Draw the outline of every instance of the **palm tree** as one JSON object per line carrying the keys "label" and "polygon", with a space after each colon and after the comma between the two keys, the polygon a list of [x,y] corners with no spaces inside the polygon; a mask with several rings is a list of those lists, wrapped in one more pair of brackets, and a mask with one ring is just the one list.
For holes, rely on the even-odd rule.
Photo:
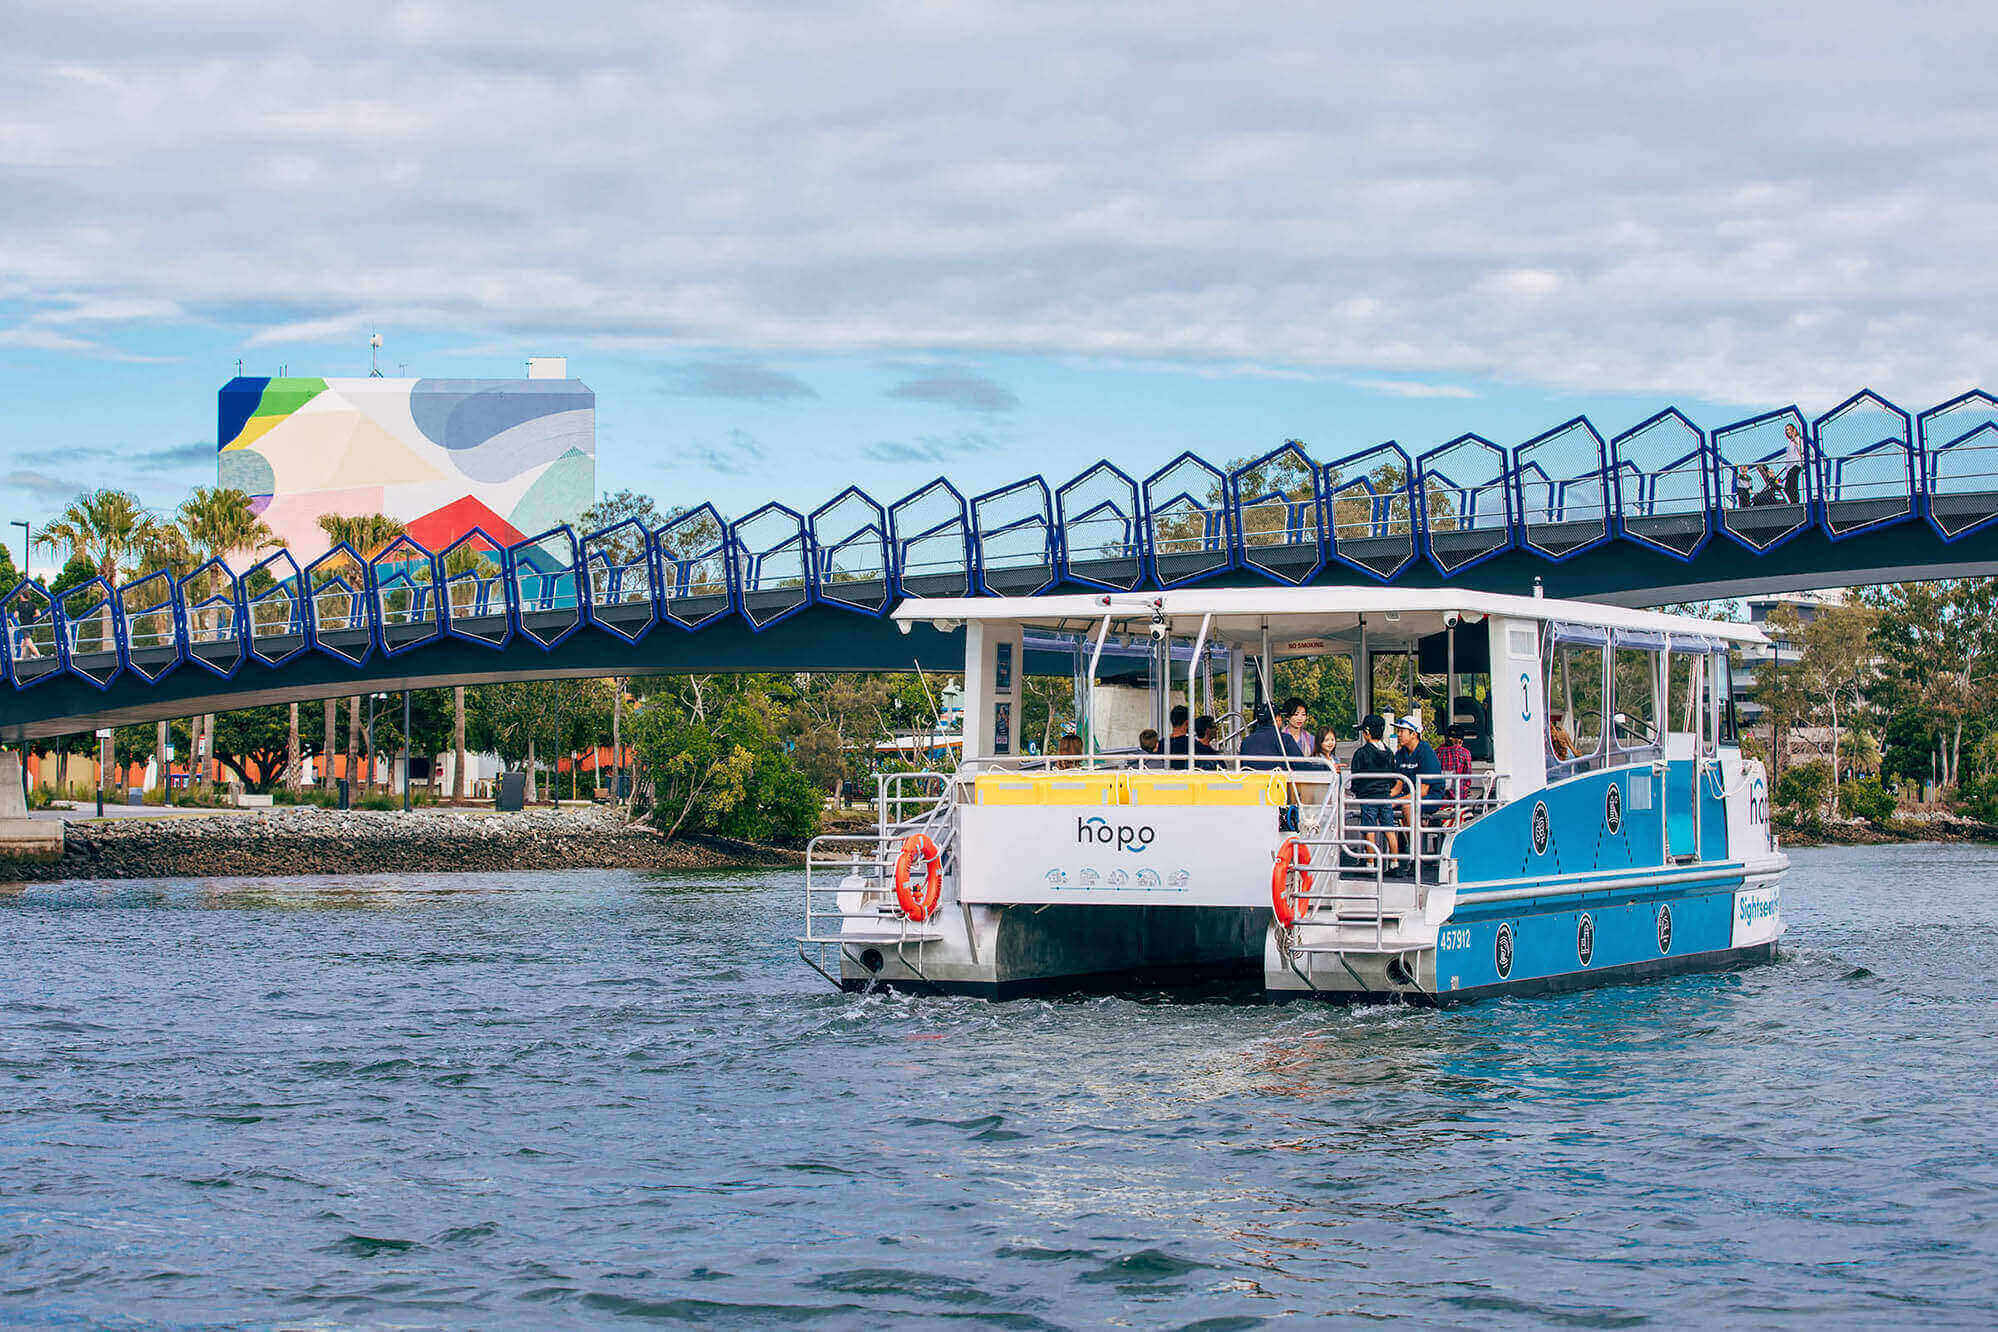
{"label": "palm tree", "polygon": [[109,488],[102,488],[78,494],[57,518],[39,530],[34,544],[52,551],[61,546],[85,555],[97,574],[109,582],[119,581],[129,561],[143,550],[159,528],[156,519],[131,492]]}
{"label": "palm tree", "polygon": [[[275,532],[253,511],[251,496],[240,489],[219,486],[197,488],[178,508],[178,524],[185,534],[187,545],[204,560],[227,562],[232,555],[253,553],[280,544]],[[197,725],[209,735],[212,748],[213,715],[200,718]]]}
{"label": "palm tree", "polygon": [[356,515],[325,514],[317,518],[318,525],[333,545],[346,543],[364,560],[372,559],[404,533],[404,526],[400,521],[379,513]]}

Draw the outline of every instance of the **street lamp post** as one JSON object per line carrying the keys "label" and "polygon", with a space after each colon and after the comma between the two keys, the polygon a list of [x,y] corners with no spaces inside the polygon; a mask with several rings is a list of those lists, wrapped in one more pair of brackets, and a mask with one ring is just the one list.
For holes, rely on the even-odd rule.
{"label": "street lamp post", "polygon": [[23,532],[23,562],[20,569],[21,577],[26,578],[29,574],[28,566],[31,559],[31,525],[29,521],[19,520],[13,520],[11,525],[21,528]]}
{"label": "street lamp post", "polygon": [[410,784],[410,770],[412,749],[411,740],[411,692],[406,689],[403,693],[403,716],[404,762],[402,778],[403,812],[408,813],[411,807]]}

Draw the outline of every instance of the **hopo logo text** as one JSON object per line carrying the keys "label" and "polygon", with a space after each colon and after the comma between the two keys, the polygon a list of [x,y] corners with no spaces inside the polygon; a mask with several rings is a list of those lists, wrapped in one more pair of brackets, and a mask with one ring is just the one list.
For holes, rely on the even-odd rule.
{"label": "hopo logo text", "polygon": [[1076,834],[1078,845],[1114,845],[1117,849],[1136,853],[1149,846],[1155,836],[1155,830],[1149,825],[1112,824],[1101,817],[1078,817]]}

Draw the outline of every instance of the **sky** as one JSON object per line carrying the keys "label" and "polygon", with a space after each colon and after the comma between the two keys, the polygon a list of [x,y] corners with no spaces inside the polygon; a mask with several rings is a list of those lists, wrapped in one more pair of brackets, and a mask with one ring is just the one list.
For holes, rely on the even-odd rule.
{"label": "sky", "polygon": [[1056,484],[1104,457],[1140,477],[1187,448],[1221,462],[1299,438],[1327,460],[1391,437],[1416,450],[1472,430],[1508,446],[1584,412],[1609,436],[1672,402],[1709,427],[1795,402],[1812,416],[1867,386],[1915,411],[1998,376],[1996,25],[1972,5],[1600,6],[1037,4],[241,4],[5,0],[0,59],[0,517],[39,522],[83,486],[123,485],[163,509],[214,477],[215,393],[233,373],[366,374],[371,331],[390,375],[513,376],[529,355],[561,355],[598,396],[599,484],[740,513],[774,497],[806,511],[854,482],[887,501],[942,473],[970,494],[1038,472]]}

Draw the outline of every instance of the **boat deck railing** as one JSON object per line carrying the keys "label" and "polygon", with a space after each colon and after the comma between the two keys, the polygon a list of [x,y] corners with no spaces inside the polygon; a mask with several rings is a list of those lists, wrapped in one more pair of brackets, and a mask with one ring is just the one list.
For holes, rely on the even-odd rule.
{"label": "boat deck railing", "polygon": [[1302,849],[1283,886],[1295,921],[1285,929],[1285,947],[1294,954],[1389,948],[1391,920],[1398,931],[1408,915],[1421,913],[1429,890],[1454,878],[1454,864],[1442,849],[1449,833],[1471,823],[1506,802],[1505,774],[1487,771],[1422,775],[1425,790],[1418,801],[1413,781],[1401,773],[1354,773],[1342,772],[1321,819],[1303,818],[1293,839]]}

